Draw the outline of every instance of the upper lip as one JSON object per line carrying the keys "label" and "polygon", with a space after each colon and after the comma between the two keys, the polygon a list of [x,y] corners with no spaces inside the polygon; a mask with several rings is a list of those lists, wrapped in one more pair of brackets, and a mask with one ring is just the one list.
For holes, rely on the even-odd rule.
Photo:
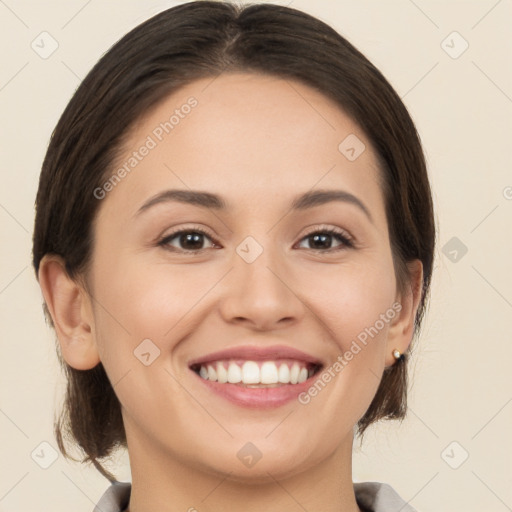
{"label": "upper lip", "polygon": [[293,359],[317,365],[323,365],[321,360],[307,353],[291,347],[282,345],[264,346],[245,345],[233,347],[210,353],[192,360],[188,363],[190,367],[196,365],[220,360],[235,359],[251,360],[256,361],[286,359]]}

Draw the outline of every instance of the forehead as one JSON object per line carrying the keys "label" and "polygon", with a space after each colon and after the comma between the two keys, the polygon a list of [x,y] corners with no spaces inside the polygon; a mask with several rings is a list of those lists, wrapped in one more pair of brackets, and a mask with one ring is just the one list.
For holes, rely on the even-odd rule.
{"label": "forehead", "polygon": [[238,200],[249,207],[248,199],[259,205],[289,199],[314,188],[345,188],[349,192],[365,196],[370,203],[381,202],[379,181],[380,177],[373,148],[357,123],[344,113],[335,103],[319,92],[298,82],[265,75],[242,73],[238,74],[224,74],[195,81],[171,94],[134,126],[113,172],[122,167],[128,170],[119,184],[109,193],[108,202],[124,202],[134,207],[144,199],[167,188],[196,189],[212,191],[227,198],[228,207]]}

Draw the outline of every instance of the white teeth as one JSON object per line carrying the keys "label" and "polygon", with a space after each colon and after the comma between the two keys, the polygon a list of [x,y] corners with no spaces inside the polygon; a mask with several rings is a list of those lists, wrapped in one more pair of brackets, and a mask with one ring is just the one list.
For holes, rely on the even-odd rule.
{"label": "white teeth", "polygon": [[231,383],[238,383],[242,381],[242,373],[241,369],[236,363],[232,362],[229,365],[227,374],[228,382]]}
{"label": "white teeth", "polygon": [[228,373],[223,364],[224,363],[219,362],[218,364],[217,362],[217,379],[219,383],[227,383],[228,381]]}
{"label": "white teeth", "polygon": [[281,384],[282,383],[286,384],[290,382],[290,370],[287,364],[282,364],[279,368],[278,376],[278,380]]}
{"label": "white teeth", "polygon": [[[214,381],[218,380],[217,379],[217,373],[213,367],[214,366],[208,365],[207,371],[208,373],[208,379]],[[203,368],[202,366],[201,368]]]}
{"label": "white teeth", "polygon": [[314,375],[314,369],[308,369],[303,363],[294,362],[290,367],[289,363],[277,363],[273,361],[266,361],[262,363],[258,363],[254,361],[245,361],[241,367],[235,361],[218,361],[218,362],[200,366],[199,371],[199,375],[206,380],[235,384],[241,383],[245,385],[290,384],[298,384],[303,382]]}
{"label": "white teeth", "polygon": [[242,382],[245,384],[260,384],[260,371],[259,367],[257,363],[253,361],[246,361],[242,367]]}
{"label": "white teeth", "polygon": [[260,375],[260,379],[262,384],[273,384],[278,382],[278,372],[276,364],[273,362],[264,362],[261,367]]}
{"label": "white teeth", "polygon": [[305,368],[301,368],[298,379],[298,383],[301,383],[307,380],[308,376],[308,370]]}
{"label": "white teeth", "polygon": [[295,384],[297,384],[300,371],[300,368],[298,364],[296,363],[294,363],[291,368],[290,373],[290,383]]}

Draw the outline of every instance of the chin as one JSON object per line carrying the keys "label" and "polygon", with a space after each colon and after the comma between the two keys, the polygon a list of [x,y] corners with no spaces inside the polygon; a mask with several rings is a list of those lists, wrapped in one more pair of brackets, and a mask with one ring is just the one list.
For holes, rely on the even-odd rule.
{"label": "chin", "polygon": [[297,439],[295,448],[289,440],[277,439],[272,442],[263,438],[254,442],[246,441],[242,442],[230,440],[229,446],[220,447],[217,443],[215,449],[203,454],[208,456],[208,460],[203,459],[200,463],[206,472],[216,474],[229,475],[229,480],[253,484],[275,483],[275,480],[280,480],[292,477],[320,463],[335,451],[335,447],[322,446],[315,449],[308,443],[302,443]]}

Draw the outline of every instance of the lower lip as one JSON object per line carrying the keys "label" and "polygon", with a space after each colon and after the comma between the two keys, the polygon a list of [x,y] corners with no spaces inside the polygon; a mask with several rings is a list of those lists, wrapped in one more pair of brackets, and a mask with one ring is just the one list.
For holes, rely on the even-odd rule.
{"label": "lower lip", "polygon": [[250,388],[241,386],[237,384],[221,383],[204,379],[193,372],[196,377],[213,392],[230,401],[237,405],[247,407],[259,409],[273,408],[281,406],[297,398],[299,394],[307,390],[317,378],[317,373],[302,383],[296,384],[284,384],[278,387],[258,388]]}

